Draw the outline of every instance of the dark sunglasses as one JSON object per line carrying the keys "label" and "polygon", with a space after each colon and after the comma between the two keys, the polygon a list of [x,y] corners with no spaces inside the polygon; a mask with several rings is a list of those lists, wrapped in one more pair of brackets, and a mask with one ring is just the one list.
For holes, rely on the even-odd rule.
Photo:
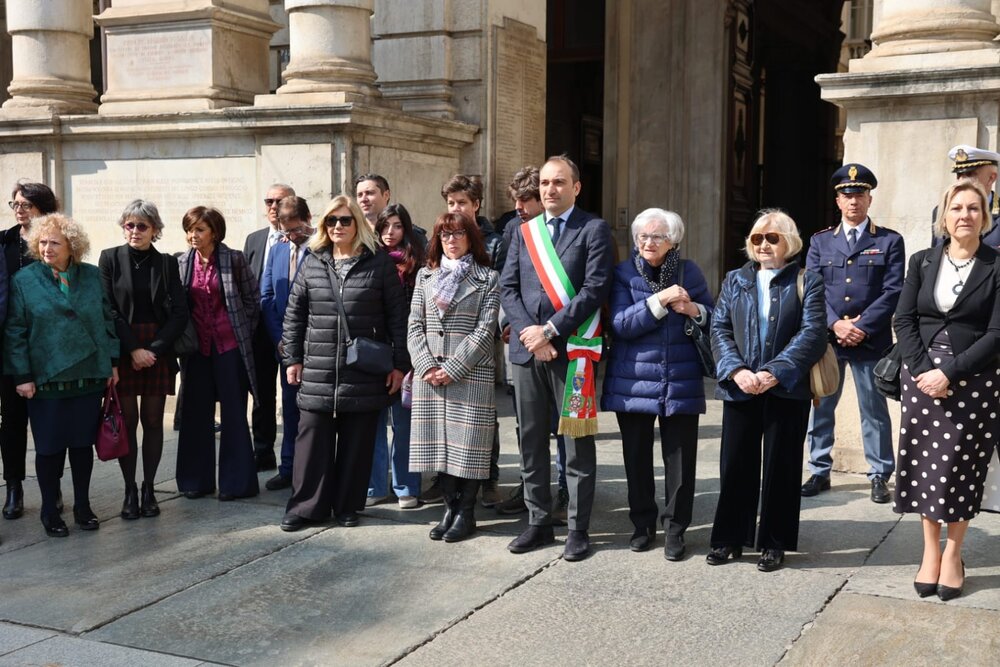
{"label": "dark sunglasses", "polygon": [[765,239],[770,245],[776,245],[780,242],[781,238],[780,234],[772,232],[762,234],[760,233],[750,235],[750,241],[753,246],[761,246]]}
{"label": "dark sunglasses", "polygon": [[266,198],[263,200],[266,207],[270,207],[279,203],[281,199],[279,198]]}
{"label": "dark sunglasses", "polygon": [[143,223],[130,223],[124,223],[124,229],[128,231],[138,230],[140,232],[144,232],[151,228],[149,224]]}
{"label": "dark sunglasses", "polygon": [[332,215],[325,218],[324,221],[327,226],[333,226],[338,224],[342,227],[350,227],[354,222],[353,216],[334,216]]}

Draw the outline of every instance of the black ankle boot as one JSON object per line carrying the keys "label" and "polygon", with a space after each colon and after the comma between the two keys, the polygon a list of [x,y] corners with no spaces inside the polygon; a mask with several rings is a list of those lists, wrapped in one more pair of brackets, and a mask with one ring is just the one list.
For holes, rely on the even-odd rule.
{"label": "black ankle boot", "polygon": [[126,485],[125,494],[121,512],[121,518],[129,520],[134,520],[140,517],[138,490],[134,482]]}
{"label": "black ankle boot", "polygon": [[12,480],[7,482],[7,491],[6,500],[2,510],[3,517],[10,520],[17,519],[23,515],[23,488],[21,480]]}
{"label": "black ankle boot", "polygon": [[444,473],[438,475],[439,488],[442,494],[442,499],[445,506],[445,512],[440,522],[430,530],[429,535],[430,539],[437,541],[442,539],[446,533],[451,528],[458,511],[457,503],[458,499],[456,485],[457,479]]}
{"label": "black ankle boot", "polygon": [[480,481],[475,479],[459,479],[460,493],[458,503],[458,511],[449,529],[444,533],[443,538],[445,542],[457,542],[465,539],[475,532],[476,526],[474,512],[477,493]]}
{"label": "black ankle boot", "polygon": [[154,492],[152,483],[143,481],[141,488],[140,512],[143,517],[154,517],[160,515],[160,510]]}

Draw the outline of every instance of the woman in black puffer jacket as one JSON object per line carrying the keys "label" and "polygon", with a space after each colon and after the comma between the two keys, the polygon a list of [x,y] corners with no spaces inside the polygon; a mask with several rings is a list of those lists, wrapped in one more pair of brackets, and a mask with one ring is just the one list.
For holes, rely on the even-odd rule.
{"label": "woman in black puffer jacket", "polygon": [[[358,524],[357,510],[364,506],[379,412],[388,405],[410,367],[406,344],[406,297],[393,263],[385,253],[376,253],[376,239],[355,201],[342,194],[328,204],[290,294],[283,327],[282,348],[288,384],[300,386],[297,403],[301,413],[292,473],[293,492],[280,528],[290,532],[329,518],[331,510],[339,524],[352,527]],[[371,374],[346,365],[347,335],[340,322],[338,303],[342,299],[351,338],[364,337],[392,345],[392,370],[387,374]]]}

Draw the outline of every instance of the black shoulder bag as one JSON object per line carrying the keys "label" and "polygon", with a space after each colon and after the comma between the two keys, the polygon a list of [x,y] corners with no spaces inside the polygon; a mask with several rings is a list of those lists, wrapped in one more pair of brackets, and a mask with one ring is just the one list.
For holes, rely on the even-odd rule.
{"label": "black shoulder bag", "polygon": [[[716,365],[711,347],[710,336],[703,326],[698,325],[694,319],[689,316],[685,316],[684,325],[684,332],[691,339],[697,353],[702,369],[703,376],[714,379],[716,378]],[[683,288],[684,262],[683,258],[679,263],[677,284]]]}
{"label": "black shoulder bag", "polygon": [[327,264],[327,270],[337,304],[339,315],[339,326],[343,328],[346,341],[346,366],[371,375],[388,375],[393,369],[393,351],[392,346],[386,343],[363,337],[351,338],[347,324],[347,316],[342,301],[343,291],[339,276],[334,268]]}

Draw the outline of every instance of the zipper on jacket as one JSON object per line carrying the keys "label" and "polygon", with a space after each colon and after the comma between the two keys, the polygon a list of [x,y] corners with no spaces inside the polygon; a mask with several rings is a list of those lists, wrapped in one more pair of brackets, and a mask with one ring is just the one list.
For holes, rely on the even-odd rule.
{"label": "zipper on jacket", "polygon": [[[334,401],[333,408],[333,418],[335,419],[337,415],[337,407],[340,387],[339,378],[340,361],[341,357],[340,353],[341,349],[342,335],[343,328],[347,326],[347,322],[339,323],[339,313],[338,315],[337,340],[335,372]],[[343,303],[343,281],[340,280],[339,295],[340,303]]]}

